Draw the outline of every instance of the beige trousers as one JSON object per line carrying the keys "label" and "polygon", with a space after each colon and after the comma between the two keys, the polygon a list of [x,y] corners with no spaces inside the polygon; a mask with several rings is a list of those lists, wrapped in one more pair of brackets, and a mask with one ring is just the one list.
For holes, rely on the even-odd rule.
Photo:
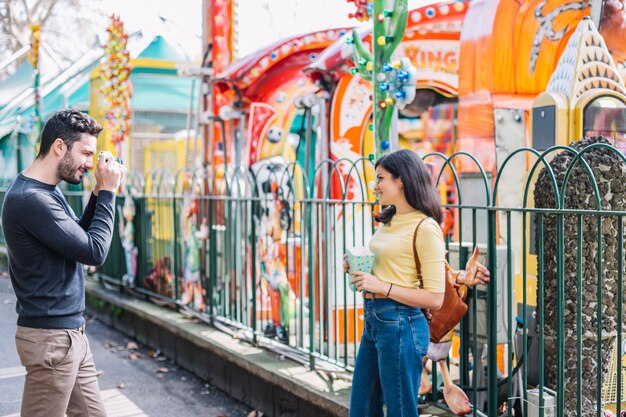
{"label": "beige trousers", "polygon": [[17,350],[22,364],[27,370],[21,409],[21,417],[62,417],[67,414],[67,417],[107,417],[101,398],[97,380],[97,374],[93,358],[84,329],[38,329],[18,326],[15,337]]}

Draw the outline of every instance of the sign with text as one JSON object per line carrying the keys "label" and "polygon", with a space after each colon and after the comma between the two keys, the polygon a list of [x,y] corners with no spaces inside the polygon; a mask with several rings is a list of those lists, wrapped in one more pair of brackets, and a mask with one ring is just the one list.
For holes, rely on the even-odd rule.
{"label": "sign with text", "polygon": [[458,94],[458,82],[459,60],[460,42],[456,40],[416,40],[401,43],[396,51],[394,55],[394,59],[399,59],[407,56],[418,70],[418,85],[426,85],[442,89],[454,95]]}

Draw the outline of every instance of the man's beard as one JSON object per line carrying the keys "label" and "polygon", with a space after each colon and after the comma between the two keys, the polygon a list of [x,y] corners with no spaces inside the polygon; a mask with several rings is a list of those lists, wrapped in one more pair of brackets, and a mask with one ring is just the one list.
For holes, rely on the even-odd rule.
{"label": "man's beard", "polygon": [[76,174],[80,166],[74,166],[74,162],[70,155],[69,148],[68,151],[60,162],[57,168],[57,174],[60,178],[68,183],[73,184],[78,184],[82,181],[82,176],[77,179]]}

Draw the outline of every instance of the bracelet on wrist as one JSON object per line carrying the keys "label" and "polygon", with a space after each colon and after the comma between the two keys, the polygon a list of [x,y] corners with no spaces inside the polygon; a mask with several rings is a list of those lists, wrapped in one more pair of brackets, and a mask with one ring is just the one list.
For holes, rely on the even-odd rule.
{"label": "bracelet on wrist", "polygon": [[387,292],[386,297],[389,297],[389,295],[393,286],[393,284],[390,284],[389,288]]}

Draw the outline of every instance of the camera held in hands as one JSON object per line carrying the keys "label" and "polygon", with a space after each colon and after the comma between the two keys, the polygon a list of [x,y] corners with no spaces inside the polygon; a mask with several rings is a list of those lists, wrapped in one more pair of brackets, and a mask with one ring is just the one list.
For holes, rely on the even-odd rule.
{"label": "camera held in hands", "polygon": [[104,156],[105,160],[105,162],[108,162],[111,158],[115,158],[115,160],[118,164],[123,165],[123,161],[122,159],[118,157],[114,157],[112,153],[109,151],[100,151],[99,156]]}

